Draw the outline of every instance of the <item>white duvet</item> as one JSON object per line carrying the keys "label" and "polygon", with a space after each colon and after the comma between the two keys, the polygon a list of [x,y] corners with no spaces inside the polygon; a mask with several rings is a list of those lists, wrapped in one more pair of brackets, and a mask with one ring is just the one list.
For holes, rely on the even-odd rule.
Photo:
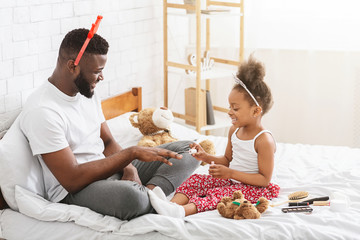
{"label": "white duvet", "polygon": [[[221,217],[216,210],[189,216],[183,219],[179,219],[152,214],[145,215],[127,222],[118,220],[117,229],[101,232],[85,226],[81,226],[73,222],[47,222],[34,219],[8,209],[1,212],[0,223],[2,235],[8,239],[157,239],[289,239],[360,239],[360,150],[346,147],[324,146],[278,143],[273,181],[281,187],[279,198],[272,202],[277,203],[287,199],[288,194],[295,191],[308,191],[311,197],[329,196],[335,206],[312,206],[313,210],[312,214],[298,213],[283,213],[280,208],[288,206],[286,204],[269,209],[257,220],[232,220]],[[182,139],[198,140],[209,139],[213,141],[216,146],[217,154],[221,154],[225,150],[227,139],[223,137],[205,136],[198,134],[194,131],[178,125],[173,125],[173,134]],[[126,121],[118,118],[108,123],[117,139],[123,135],[121,145],[128,146],[136,143],[141,135],[134,129],[128,127]],[[207,173],[207,166],[198,168],[198,173]]]}

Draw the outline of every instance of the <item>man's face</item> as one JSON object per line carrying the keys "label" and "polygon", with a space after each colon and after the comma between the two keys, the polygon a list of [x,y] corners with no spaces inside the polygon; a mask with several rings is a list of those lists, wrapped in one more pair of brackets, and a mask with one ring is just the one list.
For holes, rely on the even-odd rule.
{"label": "man's face", "polygon": [[74,81],[76,87],[79,93],[83,95],[88,98],[90,98],[93,96],[96,85],[99,81],[104,79],[102,71],[104,69],[107,58],[107,56],[105,55],[97,55],[91,54],[93,55],[87,55],[84,59],[84,56],[81,63],[80,73],[79,74]]}
{"label": "man's face", "polygon": [[82,71],[80,71],[80,73],[77,77],[74,82],[80,94],[84,95],[85,97],[90,98],[93,96],[94,92],[94,90],[92,90],[89,82],[91,82],[88,79],[87,81],[83,75]]}

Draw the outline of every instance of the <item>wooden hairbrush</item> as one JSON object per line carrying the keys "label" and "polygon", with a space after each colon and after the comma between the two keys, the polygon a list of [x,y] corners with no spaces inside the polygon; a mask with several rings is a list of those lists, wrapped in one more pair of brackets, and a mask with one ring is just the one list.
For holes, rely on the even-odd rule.
{"label": "wooden hairbrush", "polygon": [[309,193],[305,191],[298,191],[294,192],[288,195],[288,198],[289,200],[275,204],[270,204],[271,207],[279,206],[290,202],[298,202],[303,201],[304,198],[308,197]]}

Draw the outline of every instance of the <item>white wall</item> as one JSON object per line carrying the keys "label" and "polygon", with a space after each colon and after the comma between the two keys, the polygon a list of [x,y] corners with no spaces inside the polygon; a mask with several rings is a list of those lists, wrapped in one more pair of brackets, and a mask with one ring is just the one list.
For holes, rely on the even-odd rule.
{"label": "white wall", "polygon": [[245,1],[246,5],[246,22],[247,40],[246,44],[251,48],[299,49],[316,50],[360,50],[360,32],[356,30],[360,28],[360,17],[359,13],[360,3],[358,0],[344,0],[340,1],[334,0],[304,0],[300,1],[294,0],[253,0],[251,1]]}
{"label": "white wall", "polygon": [[[273,91],[275,102],[274,107],[264,119],[264,123],[274,134],[278,141],[284,142],[360,146],[360,60],[360,16],[357,12],[360,4],[355,0],[336,1],[332,0],[305,0],[301,1],[289,0],[245,0],[245,38],[246,56],[255,51],[255,56],[265,63],[267,72],[266,79]],[[99,14],[104,16],[98,32],[110,42],[107,66],[104,71],[105,79],[98,87],[103,98],[122,92],[134,86],[142,86],[144,95],[143,100],[144,107],[163,105],[162,26],[162,1],[156,0],[0,0],[0,113],[20,108],[30,93],[50,76],[55,65],[59,44],[63,37],[69,30],[80,27],[89,28]],[[189,20],[182,18],[169,20],[174,27],[169,34],[170,46],[169,55],[179,59],[186,58],[187,43],[192,43]],[[217,46],[217,51],[233,57],[237,54],[233,49],[238,41],[236,26],[230,29],[223,27],[233,23],[231,18],[220,25],[220,30],[211,41]],[[227,96],[232,84],[232,79],[225,79],[214,83],[213,101],[218,105],[227,106]],[[184,83],[181,77],[176,80],[170,96],[179,96],[180,100],[170,98],[170,107],[178,104],[184,107],[183,91],[177,87]]]}
{"label": "white wall", "polygon": [[[360,2],[356,0],[337,1],[333,0],[305,0],[301,1],[289,0],[245,0],[245,56],[254,53],[257,58],[265,63],[266,69],[266,80],[273,92],[275,103],[273,108],[264,118],[264,125],[273,132],[277,140],[282,142],[336,145],[345,145],[355,147],[360,147],[360,33],[360,16],[357,11],[360,7]],[[233,17],[212,20],[211,36],[212,56],[220,56],[236,60],[238,52],[239,34],[238,17]],[[234,82],[231,78],[212,80],[212,101],[217,105],[228,107],[227,96]],[[189,46],[193,47],[195,39],[194,34],[189,36]],[[190,25],[190,34],[195,32],[194,21]],[[185,85],[186,80],[182,79],[177,86]],[[226,131],[217,131],[219,135]],[[184,100],[180,99],[180,106]]]}
{"label": "white wall", "polygon": [[[272,131],[278,142],[333,145],[360,147],[360,51],[330,50],[280,49],[259,49],[246,50],[246,57],[252,52],[256,58],[264,63],[266,70],[265,80],[272,90],[274,101],[273,108],[264,117],[263,122],[265,127]],[[234,82],[230,79],[214,79],[211,84],[213,103],[227,108],[227,95]],[[217,134],[225,133],[217,130]]]}
{"label": "white wall", "polygon": [[102,15],[103,19],[97,32],[109,41],[110,46],[107,65],[104,71],[105,80],[97,86],[103,98],[125,91],[134,86],[143,86],[143,106],[153,106],[162,100],[162,90],[156,87],[162,83],[162,2],[157,0],[23,0],[0,0],[0,113],[10,111],[21,107],[30,93],[50,76],[55,66],[58,49],[62,39],[67,32],[76,28],[90,28],[91,24],[95,22],[97,15]]}
{"label": "white wall", "polygon": [[265,63],[267,72],[266,80],[272,89],[275,102],[273,108],[264,118],[264,125],[272,130],[278,141],[296,143],[342,145],[360,147],[360,73],[359,52],[347,51],[294,50],[274,49],[258,49],[254,54]]}
{"label": "white wall", "polygon": [[246,36],[247,52],[255,51],[256,56],[265,63],[267,72],[266,78],[273,91],[275,102],[274,107],[264,119],[265,124],[272,130],[279,141],[295,143],[301,143],[335,145],[345,145],[355,147],[360,147],[360,46],[360,32],[355,29],[360,29],[360,16],[358,12],[360,2],[355,0],[345,0],[341,1],[329,0],[305,0],[301,1],[289,0],[255,0],[247,3]]}

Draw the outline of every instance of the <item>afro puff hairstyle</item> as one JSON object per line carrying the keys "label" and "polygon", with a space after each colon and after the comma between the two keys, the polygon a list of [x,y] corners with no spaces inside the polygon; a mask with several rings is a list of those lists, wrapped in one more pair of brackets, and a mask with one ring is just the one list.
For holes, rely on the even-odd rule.
{"label": "afro puff hairstyle", "polygon": [[[248,89],[254,96],[258,102],[262,109],[262,115],[266,114],[269,111],[273,104],[273,100],[270,88],[268,86],[264,81],[265,73],[265,69],[263,64],[257,60],[251,55],[247,61],[242,62],[239,66],[236,76],[245,84]],[[255,103],[251,97],[246,91],[240,84],[235,84],[233,88],[240,92],[244,92],[247,99],[252,107]]]}

